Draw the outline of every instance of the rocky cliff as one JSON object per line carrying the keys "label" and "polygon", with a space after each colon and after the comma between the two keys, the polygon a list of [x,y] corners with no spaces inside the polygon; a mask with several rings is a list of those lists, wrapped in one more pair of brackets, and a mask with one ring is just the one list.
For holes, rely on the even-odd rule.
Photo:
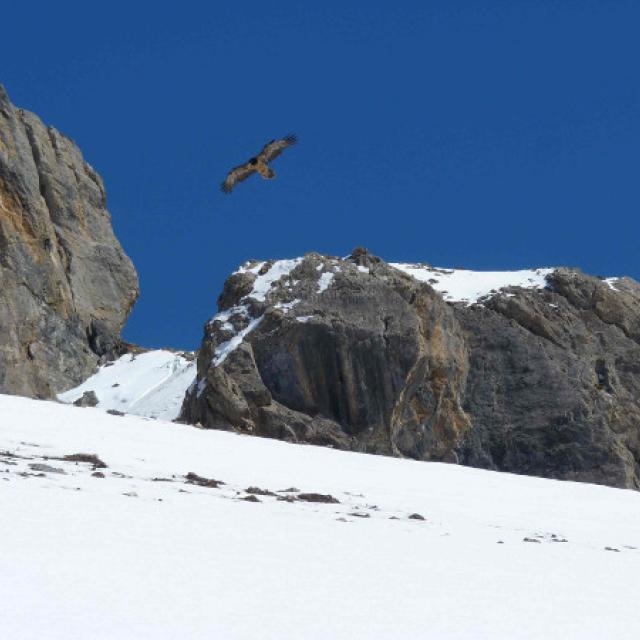
{"label": "rocky cliff", "polygon": [[234,429],[271,437],[425,460],[453,461],[492,469],[608,484],[621,487],[640,487],[640,284],[627,278],[606,281],[569,268],[512,274],[485,274],[479,284],[470,272],[437,270],[423,265],[390,265],[362,250],[356,250],[347,260],[312,254],[293,260],[248,263],[228,279],[219,300],[220,312],[207,324],[198,362],[198,378],[187,394],[180,418],[209,428]]}
{"label": "rocky cliff", "polygon": [[113,233],[102,180],[85,160],[74,143],[55,129],[45,126],[36,115],[12,106],[4,89],[0,85],[0,392],[50,398],[56,392],[77,384],[91,373],[99,359],[114,355],[119,349],[120,331],[138,295],[138,279],[134,268]]}

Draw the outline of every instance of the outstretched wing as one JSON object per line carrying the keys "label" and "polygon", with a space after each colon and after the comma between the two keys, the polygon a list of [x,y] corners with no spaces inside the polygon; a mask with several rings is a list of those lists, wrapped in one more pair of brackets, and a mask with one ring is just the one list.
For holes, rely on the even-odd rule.
{"label": "outstretched wing", "polygon": [[295,134],[290,134],[283,138],[278,140],[273,140],[266,144],[261,151],[258,157],[262,160],[267,163],[279,156],[284,149],[297,143],[297,138]]}
{"label": "outstretched wing", "polygon": [[230,193],[236,184],[243,181],[256,172],[255,164],[249,162],[232,169],[228,174],[221,186],[221,191],[225,193]]}

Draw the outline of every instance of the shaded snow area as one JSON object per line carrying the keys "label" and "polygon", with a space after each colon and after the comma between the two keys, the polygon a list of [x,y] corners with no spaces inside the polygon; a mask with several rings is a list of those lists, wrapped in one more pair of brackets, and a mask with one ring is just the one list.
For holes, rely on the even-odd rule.
{"label": "shaded snow area", "polygon": [[[186,639],[192,640],[373,639],[635,639],[640,632],[637,596],[640,555],[640,494],[631,491],[490,472],[457,466],[366,455],[206,430],[133,416],[117,417],[100,411],[0,395],[0,600],[3,609],[2,638],[59,640]],[[99,458],[64,459],[77,453],[96,454]]]}
{"label": "shaded snow area", "polygon": [[177,418],[187,389],[196,377],[196,363],[179,354],[165,350],[155,350],[139,354],[125,354],[114,362],[100,367],[98,371],[79,386],[58,395],[58,399],[65,403],[72,403],[81,397],[85,391],[94,391],[99,401],[98,408],[116,410],[137,415],[169,420]]}
{"label": "shaded snow area", "polygon": [[469,305],[480,302],[481,299],[507,287],[519,287],[533,289],[541,289],[546,287],[546,276],[553,272],[554,268],[543,268],[532,270],[509,271],[499,272],[483,272],[460,269],[441,269],[420,264],[390,263],[394,267],[412,276],[417,280],[428,283],[436,290],[442,294],[444,299],[451,302],[465,302]]}

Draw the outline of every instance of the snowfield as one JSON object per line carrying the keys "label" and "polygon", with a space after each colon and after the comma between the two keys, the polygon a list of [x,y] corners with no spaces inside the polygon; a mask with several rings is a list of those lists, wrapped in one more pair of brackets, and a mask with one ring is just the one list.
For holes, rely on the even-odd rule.
{"label": "snowfield", "polygon": [[[100,410],[0,395],[0,596],[3,638],[64,640],[335,639],[635,639],[640,632],[637,604],[640,580],[640,495],[636,492],[339,451],[200,429],[142,417],[109,415]],[[63,458],[77,453],[96,454],[107,468]],[[330,495],[340,502],[328,503],[303,501],[300,492]]]}
{"label": "snowfield", "polygon": [[98,371],[79,386],[58,395],[58,399],[65,403],[72,403],[79,398],[87,391],[94,391],[99,401],[98,408],[111,409],[142,416],[157,418],[170,421],[178,417],[187,388],[192,384],[196,376],[196,361],[178,353],[166,350],[154,350],[138,354],[127,353],[112,363],[101,366]]}

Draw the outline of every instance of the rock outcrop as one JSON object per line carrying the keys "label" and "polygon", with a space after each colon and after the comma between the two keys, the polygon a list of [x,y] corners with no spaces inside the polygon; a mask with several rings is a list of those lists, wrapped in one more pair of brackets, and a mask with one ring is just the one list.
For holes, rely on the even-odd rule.
{"label": "rock outcrop", "polygon": [[456,316],[464,330],[470,355],[470,369],[463,401],[474,425],[459,449],[461,460],[470,465],[549,477],[601,483],[619,487],[640,488],[640,284],[629,278],[617,279],[614,285],[576,270],[559,269],[547,277],[548,287],[542,290],[514,290],[493,296],[482,305],[456,308]]}
{"label": "rock outcrop", "polygon": [[102,180],[83,158],[76,144],[55,129],[45,126],[36,115],[12,106],[4,89],[0,85],[0,392],[40,397],[52,397],[54,393],[77,384],[89,375],[100,360],[114,355],[120,351],[120,331],[139,293],[137,273],[113,233]]}
{"label": "rock outcrop", "polygon": [[[198,362],[198,378],[187,394],[180,419],[209,428],[231,429],[272,437],[425,460],[453,461],[485,468],[638,488],[640,477],[640,285],[627,277],[611,283],[567,268],[536,273],[539,285],[502,287],[473,302],[461,302],[433,288],[442,272],[423,267],[392,266],[360,249],[344,260],[313,254],[289,261],[249,262],[228,279],[219,300],[220,312],[207,324]],[[412,277],[420,268],[424,278]]]}

